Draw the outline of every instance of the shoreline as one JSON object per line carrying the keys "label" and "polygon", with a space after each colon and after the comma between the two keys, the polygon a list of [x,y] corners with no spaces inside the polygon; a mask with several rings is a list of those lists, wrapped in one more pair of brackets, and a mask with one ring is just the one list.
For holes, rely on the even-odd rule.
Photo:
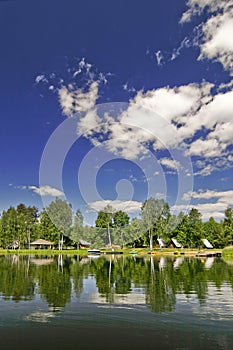
{"label": "shoreline", "polygon": [[[142,256],[149,255],[154,256],[158,255],[159,256],[163,255],[170,256],[186,256],[194,257],[199,255],[197,254],[222,254],[223,249],[200,249],[202,250],[196,249],[175,249],[163,248],[165,249],[156,248],[151,251],[148,249],[137,248],[133,249],[118,250],[114,254],[114,251],[108,249],[104,250],[101,250],[101,255],[111,254],[114,255],[119,255],[117,254],[126,255]],[[30,254],[37,255],[76,255],[85,256],[89,255],[88,250],[84,249],[77,250],[69,249],[65,250],[41,249],[30,250],[26,249],[14,250],[4,249],[0,249],[0,255],[32,255]]]}

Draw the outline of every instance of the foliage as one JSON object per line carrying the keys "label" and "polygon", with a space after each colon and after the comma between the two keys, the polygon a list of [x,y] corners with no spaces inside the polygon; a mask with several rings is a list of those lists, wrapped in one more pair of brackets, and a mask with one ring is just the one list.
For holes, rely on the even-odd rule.
{"label": "foliage", "polygon": [[63,241],[63,235],[67,236],[71,235],[70,234],[72,223],[72,209],[71,205],[66,202],[65,200],[61,200],[60,198],[56,198],[56,200],[50,203],[46,210],[51,220],[54,224],[56,227],[58,231],[58,237],[59,249],[63,250],[62,249]]}
{"label": "foliage", "polygon": [[80,240],[84,240],[90,242],[93,247],[99,248],[114,244],[119,245],[123,247],[127,245],[136,247],[140,247],[149,245],[151,250],[157,237],[163,238],[168,244],[174,237],[184,247],[197,248],[202,246],[202,238],[207,238],[215,248],[222,248],[233,244],[233,211],[231,207],[226,208],[225,213],[225,219],[221,222],[217,222],[212,218],[205,222],[202,222],[201,214],[196,208],[192,208],[188,214],[180,213],[177,216],[170,213],[169,205],[163,200],[150,198],[143,203],[140,218],[134,218],[130,220],[128,214],[121,210],[117,211],[112,207],[108,205],[98,213],[94,227],[90,226],[83,226],[84,218],[79,208],[73,217],[72,206],[65,201],[57,198],[39,213],[37,208],[33,206],[26,206],[21,203],[15,208],[11,206],[9,209],[3,211],[0,218],[0,247],[6,249],[10,247],[14,248],[23,249],[27,248],[34,239],[42,238],[54,242],[56,247],[62,248],[62,242],[65,245],[74,245],[78,246]]}
{"label": "foliage", "polygon": [[81,209],[78,209],[75,214],[74,218],[74,222],[71,231],[71,240],[78,244],[80,238],[81,239],[82,239],[84,235],[83,222],[84,219],[82,214],[80,210]]}
{"label": "foliage", "polygon": [[144,202],[142,206],[141,215],[149,236],[149,243],[151,251],[153,248],[153,237],[155,233],[157,237],[158,238],[165,238],[166,228],[170,214],[169,206],[168,205],[163,199],[158,199],[150,198]]}

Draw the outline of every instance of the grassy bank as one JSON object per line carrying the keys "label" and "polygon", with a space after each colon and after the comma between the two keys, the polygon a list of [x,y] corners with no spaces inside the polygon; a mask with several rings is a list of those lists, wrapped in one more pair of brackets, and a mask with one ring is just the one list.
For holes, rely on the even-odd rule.
{"label": "grassy bank", "polygon": [[222,250],[222,257],[227,258],[233,258],[233,246],[229,247],[227,247]]}
{"label": "grassy bank", "polygon": [[36,255],[56,255],[61,254],[68,255],[66,254],[73,255],[88,255],[88,254],[87,250],[83,249],[84,250],[60,250],[42,249],[37,249],[33,250],[25,249],[16,250],[0,249],[0,255],[14,254],[27,255],[31,254]]}
{"label": "grassy bank", "polygon": [[[184,248],[186,249],[163,248],[164,249],[156,248],[152,250],[154,251],[150,251],[149,248],[126,248],[122,250],[120,249],[115,251],[121,252],[125,255],[146,255],[150,254],[157,255],[170,255],[174,256],[176,255],[195,256],[200,250],[196,249],[192,249]],[[71,249],[63,250],[37,249],[33,250],[23,249],[18,250],[0,249],[0,255],[14,254],[26,255],[30,254],[35,255],[56,255],[60,254],[67,255],[75,255],[86,256],[89,254],[87,249],[75,250]],[[214,249],[215,252],[220,252],[227,257],[233,257],[233,247],[229,248],[222,249]],[[103,253],[112,252],[110,249],[102,249],[101,252]]]}

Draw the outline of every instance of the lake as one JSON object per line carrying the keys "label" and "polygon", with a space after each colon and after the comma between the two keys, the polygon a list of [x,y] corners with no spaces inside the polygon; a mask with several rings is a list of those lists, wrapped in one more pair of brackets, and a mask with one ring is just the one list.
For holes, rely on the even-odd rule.
{"label": "lake", "polygon": [[170,349],[233,349],[233,264],[218,258],[197,259],[180,256],[172,258],[165,257],[117,256],[84,257],[78,256],[25,256],[13,255],[0,256],[0,343],[2,349],[92,349]]}

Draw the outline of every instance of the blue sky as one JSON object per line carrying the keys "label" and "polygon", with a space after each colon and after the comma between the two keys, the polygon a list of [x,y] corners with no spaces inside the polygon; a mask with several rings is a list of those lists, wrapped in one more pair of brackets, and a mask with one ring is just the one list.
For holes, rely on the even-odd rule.
{"label": "blue sky", "polygon": [[1,126],[0,211],[22,202],[28,205],[35,205],[40,209],[56,197],[66,198],[72,205],[74,210],[80,208],[87,224],[92,224],[96,217],[96,212],[108,204],[128,212],[131,217],[137,216],[142,202],[151,196],[165,199],[174,211],[187,210],[194,206],[202,213],[204,221],[212,216],[219,220],[223,218],[226,207],[233,204],[232,174],[233,156],[232,152],[233,120],[233,19],[232,0],[204,0],[122,1],[92,0],[84,1],[58,1],[0,1],[0,100]]}

